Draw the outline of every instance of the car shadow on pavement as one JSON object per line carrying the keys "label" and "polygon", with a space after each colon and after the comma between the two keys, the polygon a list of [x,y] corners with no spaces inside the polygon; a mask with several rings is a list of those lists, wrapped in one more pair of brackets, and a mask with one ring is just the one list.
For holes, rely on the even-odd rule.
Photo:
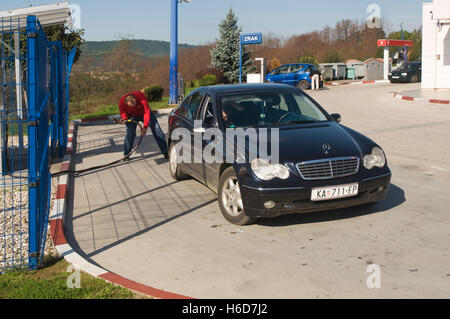
{"label": "car shadow on pavement", "polygon": [[317,223],[343,219],[353,218],[366,215],[387,211],[404,203],[406,199],[404,190],[393,184],[391,184],[385,199],[375,204],[368,204],[347,208],[338,209],[318,212],[287,215],[277,217],[258,220],[257,224],[264,226],[275,227],[302,224]]}

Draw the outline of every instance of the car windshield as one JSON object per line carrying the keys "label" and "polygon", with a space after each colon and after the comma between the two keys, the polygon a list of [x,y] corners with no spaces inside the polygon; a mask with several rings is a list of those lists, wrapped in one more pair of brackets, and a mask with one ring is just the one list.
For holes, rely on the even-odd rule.
{"label": "car windshield", "polygon": [[321,122],[329,121],[327,117],[306,95],[299,92],[282,92],[278,93],[268,92],[242,93],[223,96],[219,98],[219,102],[225,127],[252,127],[275,126]]}

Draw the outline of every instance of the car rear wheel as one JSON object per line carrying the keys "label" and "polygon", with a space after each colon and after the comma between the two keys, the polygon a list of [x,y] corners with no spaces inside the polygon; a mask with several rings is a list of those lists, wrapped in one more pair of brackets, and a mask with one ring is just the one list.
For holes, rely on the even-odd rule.
{"label": "car rear wheel", "polygon": [[235,171],[233,167],[228,167],[224,172],[221,177],[219,181],[218,196],[218,200],[221,211],[226,220],[233,224],[238,225],[248,225],[254,223],[257,219],[257,218],[246,216],[244,208],[239,183],[237,179]]}
{"label": "car rear wheel", "polygon": [[298,88],[299,88],[303,90],[307,90],[309,88],[309,84],[308,81],[304,80],[301,80],[298,84]]}
{"label": "car rear wheel", "polygon": [[178,160],[178,156],[176,148],[174,143],[171,143],[169,150],[169,165],[170,171],[172,178],[179,181],[188,178],[188,175],[183,172],[179,165]]}

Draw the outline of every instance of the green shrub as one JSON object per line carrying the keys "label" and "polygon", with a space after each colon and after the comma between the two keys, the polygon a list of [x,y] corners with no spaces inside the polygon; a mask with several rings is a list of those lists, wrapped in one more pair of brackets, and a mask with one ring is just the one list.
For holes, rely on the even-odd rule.
{"label": "green shrub", "polygon": [[146,96],[148,101],[151,102],[158,102],[162,101],[164,90],[160,85],[154,85],[144,89],[143,92]]}
{"label": "green shrub", "polygon": [[299,59],[299,63],[303,63],[317,65],[319,64],[317,59],[311,56],[304,56]]}
{"label": "green shrub", "polygon": [[217,84],[217,80],[216,75],[208,74],[206,75],[204,75],[198,82],[199,86],[208,86],[215,85]]}

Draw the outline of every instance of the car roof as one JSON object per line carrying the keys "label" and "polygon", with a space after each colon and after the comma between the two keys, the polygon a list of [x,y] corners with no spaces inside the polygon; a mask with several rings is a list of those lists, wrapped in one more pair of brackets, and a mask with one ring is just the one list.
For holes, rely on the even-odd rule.
{"label": "car roof", "polygon": [[251,92],[276,91],[299,91],[296,87],[284,84],[278,84],[266,83],[264,84],[241,84],[219,85],[201,87],[193,91],[191,94],[197,92],[203,92],[212,95],[231,93],[247,92]]}
{"label": "car roof", "polygon": [[294,65],[298,65],[309,66],[313,64],[303,63],[288,63],[290,64],[285,64],[281,66]]}

